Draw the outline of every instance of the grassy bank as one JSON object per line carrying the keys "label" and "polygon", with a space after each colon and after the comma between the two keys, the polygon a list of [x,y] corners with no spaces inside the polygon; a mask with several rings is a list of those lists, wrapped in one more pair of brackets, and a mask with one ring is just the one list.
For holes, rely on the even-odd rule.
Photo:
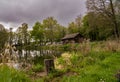
{"label": "grassy bank", "polygon": [[[31,69],[26,72],[19,71],[12,68],[10,68],[6,66],[0,66],[0,82],[117,82],[117,78],[115,76],[118,72],[120,69],[120,44],[116,42],[112,42],[110,41],[108,42],[88,42],[80,44],[70,44],[57,46],[58,48],[56,49],[63,49],[61,50],[65,52],[60,56],[62,57],[55,57],[55,70],[47,76],[39,76],[40,73],[44,71],[44,66],[43,62],[45,58],[51,58],[49,57],[36,57],[34,60],[34,64]],[[49,46],[52,47],[54,50],[54,46]],[[52,58],[54,58],[53,56]]]}
{"label": "grassy bank", "polygon": [[0,82],[31,82],[31,81],[25,73],[21,71],[19,71],[13,68],[11,68],[6,65],[1,65],[0,68]]}
{"label": "grassy bank", "polygon": [[[56,66],[57,70],[62,70],[55,73],[52,73],[48,76],[41,79],[45,82],[116,82],[117,80],[115,76],[115,75],[120,69],[120,64],[119,66],[120,58],[120,52],[91,52],[88,56],[84,56],[80,53],[66,53],[67,55],[66,55],[67,57],[65,57],[65,55],[62,57],[57,59],[56,62]],[[67,56],[69,54],[70,55],[69,57]]]}
{"label": "grassy bank", "polygon": [[61,54],[63,55],[59,58],[55,59],[56,69],[59,70],[60,70],[60,72],[56,72],[56,74],[50,74],[50,76],[44,77],[42,80],[45,82],[116,82],[117,80],[117,78],[115,76],[118,72],[120,69],[120,64],[119,66],[120,58],[120,44],[115,41],[109,41],[105,42],[104,41],[100,42],[88,42],[81,44],[70,44],[62,46],[64,48],[61,48],[67,51],[67,53]]}

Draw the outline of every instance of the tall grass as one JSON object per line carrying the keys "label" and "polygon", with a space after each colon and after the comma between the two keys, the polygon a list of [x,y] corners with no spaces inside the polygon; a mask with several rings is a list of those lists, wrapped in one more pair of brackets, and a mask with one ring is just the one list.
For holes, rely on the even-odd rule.
{"label": "tall grass", "polygon": [[[119,66],[120,58],[120,46],[119,42],[115,41],[108,41],[94,42],[90,42],[89,41],[79,44],[73,44],[61,45],[60,47],[62,50],[68,52],[63,54],[62,54],[60,58],[55,59],[55,67],[60,70],[61,70],[65,71],[60,76],[56,76],[52,75],[52,78],[48,76],[49,77],[38,80],[39,81],[57,82],[117,82],[117,78],[115,76],[118,71],[119,69],[120,71],[120,64]],[[57,75],[59,75],[58,73]]]}
{"label": "tall grass", "polygon": [[77,54],[73,53],[75,54],[71,54],[71,64],[69,68],[71,68],[71,70],[75,70],[73,71],[77,73],[76,77],[75,75],[65,76],[62,77],[61,82],[115,82],[118,80],[115,77],[115,75],[120,68],[119,61],[120,63],[120,52],[98,52],[100,53],[96,52],[92,52],[88,55],[90,56],[84,57],[80,55],[82,54],[75,53]]}
{"label": "tall grass", "polygon": [[[116,82],[117,80],[115,77],[116,74],[120,68],[119,61],[120,63],[120,45],[118,42],[114,41],[109,41],[105,42],[104,41],[100,42],[86,42],[79,44],[74,44],[60,45],[60,49],[64,51],[67,51],[67,53],[62,54],[61,57],[55,59],[55,67],[61,71],[56,71],[48,76],[46,77],[38,78],[33,81],[34,82]],[[23,72],[16,70],[5,65],[4,66],[0,66],[0,82],[31,82],[30,78],[28,78],[26,74]],[[33,59],[34,63],[33,70],[31,71],[38,72],[42,70],[43,70],[43,63],[44,58],[49,58],[47,57],[36,57],[34,61]],[[59,51],[59,47],[58,45],[58,49]]]}
{"label": "tall grass", "polygon": [[1,66],[0,67],[0,82],[31,82],[31,81],[23,72],[16,70],[12,68],[7,67],[9,66],[3,65]]}

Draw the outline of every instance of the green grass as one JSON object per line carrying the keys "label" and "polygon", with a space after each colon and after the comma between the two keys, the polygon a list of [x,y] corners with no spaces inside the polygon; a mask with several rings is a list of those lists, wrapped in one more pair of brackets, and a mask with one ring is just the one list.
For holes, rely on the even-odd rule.
{"label": "green grass", "polygon": [[[85,56],[78,52],[79,53],[73,53],[69,54],[71,55],[70,59],[71,63],[71,65],[67,65],[67,64],[63,58],[62,63],[61,61],[61,57],[59,61],[62,66],[63,64],[65,69],[62,70],[64,70],[63,74],[60,75],[60,76],[52,76],[52,78],[49,77],[51,76],[46,76],[48,77],[43,80],[43,81],[54,82],[117,82],[117,77],[116,79],[115,75],[118,71],[119,69],[120,71],[120,52],[106,52],[108,51],[104,52],[105,51],[97,52],[93,51],[88,54],[90,55]],[[58,75],[59,75],[59,73],[58,71]],[[77,74],[74,74],[75,73]]]}
{"label": "green grass", "polygon": [[35,64],[37,65],[33,65],[32,70],[35,72],[39,72],[44,71],[44,66],[39,64]]}
{"label": "green grass", "polygon": [[[70,45],[66,45],[61,48],[66,51],[71,51],[68,53],[67,57],[68,58],[62,57],[57,58],[58,65],[62,65],[64,69],[62,69],[56,70],[51,73],[47,76],[43,77],[38,77],[32,82],[117,82],[117,78],[115,77],[116,73],[120,70],[120,52],[118,47],[118,50],[117,50],[112,51],[111,46],[104,46],[106,45],[102,43],[102,45],[96,42],[95,43],[91,43],[91,46],[89,50],[88,47],[90,47],[85,44],[86,45],[81,46],[77,44],[70,47]],[[28,78],[26,74],[23,72],[10,68],[6,66],[1,66],[0,69],[0,82],[31,82],[30,78]],[[51,58],[49,57],[36,57],[34,60],[34,65],[32,71],[31,69],[31,73],[36,73],[41,71],[42,69],[43,71],[44,62],[42,61],[46,58]],[[28,75],[32,75],[33,74],[29,74],[30,73],[30,69],[28,74]],[[111,50],[108,49],[110,48]],[[70,54],[70,57],[68,57],[69,56]],[[113,45],[112,47],[114,47]],[[100,49],[102,50],[99,50]],[[87,52],[84,52],[85,51]]]}
{"label": "green grass", "polygon": [[22,72],[14,69],[12,68],[7,67],[9,66],[3,65],[1,66],[0,67],[0,82],[31,82],[31,80],[26,76],[28,75],[26,75]]}
{"label": "green grass", "polygon": [[[86,65],[82,68],[76,68],[77,73],[78,71],[79,73],[80,74],[76,76],[64,77],[63,76],[62,82],[104,82],[102,81],[107,82],[115,82],[118,80],[115,78],[115,74],[116,74],[119,69],[120,71],[120,52],[113,53],[109,52],[101,52],[100,54],[100,51],[98,55],[98,53],[93,53],[93,52],[87,57],[86,57],[87,59],[90,55],[93,59],[96,59],[94,63],[92,64],[86,64],[91,62],[89,61],[84,61],[84,59],[83,60],[80,64],[79,62],[79,66],[84,62],[85,64],[83,65]],[[102,58],[101,56],[103,55],[104,57]],[[73,68],[74,69],[75,71],[75,68]]]}

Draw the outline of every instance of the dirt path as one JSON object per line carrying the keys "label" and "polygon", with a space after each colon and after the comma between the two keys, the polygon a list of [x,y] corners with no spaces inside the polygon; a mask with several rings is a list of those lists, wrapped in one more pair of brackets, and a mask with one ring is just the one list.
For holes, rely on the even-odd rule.
{"label": "dirt path", "polygon": [[45,77],[47,75],[46,72],[38,72],[32,75],[30,75],[30,77],[33,81],[39,78]]}

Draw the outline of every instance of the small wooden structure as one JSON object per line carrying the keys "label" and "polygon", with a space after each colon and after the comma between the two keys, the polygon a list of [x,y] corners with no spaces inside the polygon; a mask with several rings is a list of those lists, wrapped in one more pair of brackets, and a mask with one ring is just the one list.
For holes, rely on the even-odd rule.
{"label": "small wooden structure", "polygon": [[47,75],[51,72],[53,72],[55,68],[54,64],[54,60],[52,59],[45,59],[44,62],[45,67],[45,71]]}
{"label": "small wooden structure", "polygon": [[70,43],[82,43],[84,39],[82,35],[79,33],[73,33],[75,34],[71,34],[67,35],[61,39],[63,43],[63,44]]}

